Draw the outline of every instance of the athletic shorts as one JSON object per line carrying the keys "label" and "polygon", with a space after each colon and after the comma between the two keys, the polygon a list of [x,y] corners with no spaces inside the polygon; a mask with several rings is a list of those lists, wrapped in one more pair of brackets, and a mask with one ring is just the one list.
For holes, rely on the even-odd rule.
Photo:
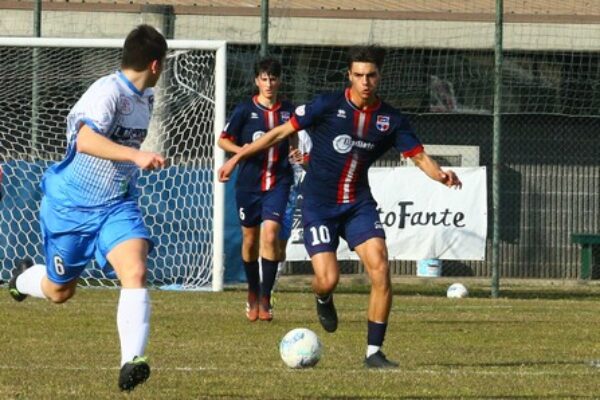
{"label": "athletic shorts", "polygon": [[245,227],[254,227],[259,225],[266,220],[271,220],[281,224],[285,213],[290,187],[289,185],[276,185],[272,190],[263,192],[251,192],[236,190],[236,201],[238,209],[238,215],[241,225]]}
{"label": "athletic shorts", "polygon": [[287,241],[290,237],[297,203],[297,199],[299,194],[299,185],[292,185],[289,193],[287,205],[285,211],[284,216],[281,223],[281,228],[279,234],[279,240]]}
{"label": "athletic shorts", "polygon": [[328,204],[312,201],[305,196],[302,204],[303,226],[304,243],[309,256],[324,252],[337,252],[340,236],[347,241],[351,250],[362,243],[374,237],[386,238],[377,210],[377,203],[371,198],[348,204]]}
{"label": "athletic shorts", "polygon": [[148,240],[150,252],[153,246],[149,233],[144,224],[141,212],[136,202],[130,200],[102,209],[85,210],[61,207],[44,197],[41,204],[40,218],[46,261],[47,274],[50,281],[59,284],[65,284],[79,277],[89,262],[94,258],[103,269],[107,264],[106,256],[116,245],[127,240],[140,238]]}

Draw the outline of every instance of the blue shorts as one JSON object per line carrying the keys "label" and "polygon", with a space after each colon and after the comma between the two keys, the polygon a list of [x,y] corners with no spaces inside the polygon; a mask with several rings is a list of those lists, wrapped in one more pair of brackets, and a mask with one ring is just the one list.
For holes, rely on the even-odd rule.
{"label": "blue shorts", "polygon": [[286,210],[287,202],[290,189],[290,185],[276,185],[272,190],[264,192],[251,192],[236,190],[236,201],[238,209],[238,215],[242,226],[247,227],[254,227],[259,225],[266,220],[271,220],[281,224]]}
{"label": "blue shorts", "polygon": [[294,220],[294,214],[296,209],[298,194],[299,196],[299,185],[292,185],[289,193],[288,200],[285,211],[284,217],[281,222],[281,228],[279,234],[279,239],[284,241],[288,240],[291,234],[292,227]]}
{"label": "blue shorts", "polygon": [[58,284],[65,284],[79,277],[89,262],[95,258],[101,267],[105,267],[107,263],[106,256],[115,246],[124,241],[136,238],[147,239],[150,252],[153,246],[149,233],[144,224],[141,212],[135,201],[127,201],[102,209],[87,210],[61,207],[44,197],[41,204],[40,215],[40,222],[43,236],[47,273],[49,280]]}
{"label": "blue shorts", "polygon": [[328,204],[311,201],[305,196],[302,207],[304,243],[309,256],[324,252],[337,252],[340,236],[347,241],[351,250],[362,243],[372,238],[377,237],[386,238],[377,210],[377,203],[371,198],[363,200],[350,204]]}

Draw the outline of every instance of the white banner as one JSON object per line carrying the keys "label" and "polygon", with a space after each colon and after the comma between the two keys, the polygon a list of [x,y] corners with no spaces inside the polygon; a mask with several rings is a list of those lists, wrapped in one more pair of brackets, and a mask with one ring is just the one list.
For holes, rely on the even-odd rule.
{"label": "white banner", "polygon": [[[452,167],[464,184],[461,190],[448,188],[430,179],[417,167],[399,167],[395,168],[370,168],[369,178],[373,195],[378,204],[380,219],[384,227],[390,260],[416,260],[432,258],[451,260],[484,260],[485,254],[487,227],[487,208],[486,171],[485,167],[464,168]],[[287,249],[287,261],[309,260],[303,244],[301,214],[296,209],[291,237]],[[341,239],[337,254],[339,260],[358,259],[356,253],[350,251],[345,241]]]}

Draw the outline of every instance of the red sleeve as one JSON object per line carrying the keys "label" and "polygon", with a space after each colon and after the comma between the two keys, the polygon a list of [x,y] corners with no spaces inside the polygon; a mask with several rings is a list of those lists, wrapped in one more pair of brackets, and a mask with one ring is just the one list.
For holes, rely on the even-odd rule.
{"label": "red sleeve", "polygon": [[415,156],[423,152],[425,150],[424,149],[423,145],[418,145],[413,148],[409,150],[402,153],[405,158],[410,158]]}
{"label": "red sleeve", "polygon": [[299,123],[295,115],[292,115],[292,116],[289,121],[291,123],[295,130],[301,130],[301,128]]}

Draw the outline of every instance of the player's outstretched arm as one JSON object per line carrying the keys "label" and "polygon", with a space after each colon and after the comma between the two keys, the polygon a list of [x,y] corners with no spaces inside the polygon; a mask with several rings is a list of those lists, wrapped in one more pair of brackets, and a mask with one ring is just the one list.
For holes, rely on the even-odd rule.
{"label": "player's outstretched arm", "polygon": [[217,144],[220,148],[226,152],[236,154],[242,149],[242,147],[237,145],[232,141],[230,139],[224,138],[219,138]]}
{"label": "player's outstretched arm", "polygon": [[157,153],[151,152],[141,151],[134,148],[118,144],[107,138],[95,132],[88,125],[83,125],[80,129],[77,138],[77,151],[83,153],[100,158],[115,161],[125,161],[132,162],[142,169],[149,170],[163,168],[166,163],[164,157]]}
{"label": "player's outstretched arm", "polygon": [[435,160],[430,157],[424,151],[410,158],[414,164],[422,170],[427,175],[432,179],[437,181],[449,187],[462,188],[462,183],[454,171],[450,170],[445,171],[441,169]]}
{"label": "player's outstretched arm", "polygon": [[296,132],[296,130],[290,121],[278,126],[270,130],[264,135],[249,145],[245,146],[223,165],[218,172],[219,179],[221,182],[225,182],[229,180],[229,178],[235,167],[240,161],[268,148]]}

